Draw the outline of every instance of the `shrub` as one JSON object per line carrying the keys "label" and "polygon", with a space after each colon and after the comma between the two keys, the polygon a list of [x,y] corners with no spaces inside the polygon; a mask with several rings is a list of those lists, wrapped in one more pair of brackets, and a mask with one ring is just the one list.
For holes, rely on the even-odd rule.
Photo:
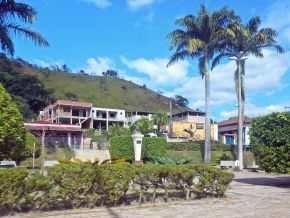
{"label": "shrub", "polygon": [[233,156],[230,154],[225,152],[221,152],[223,153],[219,154],[215,157],[215,161],[219,164],[220,164],[220,161],[225,160],[233,160]]}
{"label": "shrub", "polygon": [[[111,156],[112,159],[123,159],[123,158],[129,161],[133,161],[135,159],[134,154],[134,150],[133,141],[132,137],[124,136],[120,136],[122,137],[113,137],[109,149]],[[142,145],[142,159],[146,161],[152,158],[165,155],[166,151],[166,140],[162,138],[143,138]]]}
{"label": "shrub", "polygon": [[63,209],[85,207],[92,207],[105,205],[109,206],[118,204],[124,201],[128,202],[133,200],[139,199],[139,204],[146,201],[148,195],[154,203],[157,190],[164,194],[164,198],[169,202],[171,190],[177,191],[181,189],[186,200],[191,199],[193,194],[201,197],[208,196],[222,196],[233,178],[233,174],[221,170],[212,166],[199,164],[199,165],[190,164],[178,165],[155,165],[151,164],[143,165],[134,165],[126,163],[97,165],[88,163],[69,163],[67,164],[60,164],[49,168],[46,176],[43,176],[38,173],[29,174],[27,170],[21,168],[17,168],[6,170],[0,170],[0,210],[3,214],[14,211],[44,210],[53,209]]}
{"label": "shrub", "polygon": [[2,215],[6,213],[11,210],[18,211],[20,210],[19,201],[22,198],[25,191],[25,183],[23,182],[27,176],[28,175],[28,171],[24,169],[20,168],[15,168],[11,169],[0,169],[0,215]]}
{"label": "shrub", "polygon": [[72,208],[88,206],[96,206],[101,197],[99,193],[100,193],[100,188],[102,184],[102,177],[98,167],[93,164],[83,163],[72,163],[68,164],[60,164],[49,168],[48,173],[48,177],[52,184],[53,189],[49,198],[49,207],[61,209],[62,208]]}
{"label": "shrub", "polygon": [[288,173],[290,172],[290,133],[290,112],[284,112],[282,113],[273,113],[269,115],[255,118],[252,123],[252,127],[250,130],[250,137],[253,152],[259,166],[267,172]]}

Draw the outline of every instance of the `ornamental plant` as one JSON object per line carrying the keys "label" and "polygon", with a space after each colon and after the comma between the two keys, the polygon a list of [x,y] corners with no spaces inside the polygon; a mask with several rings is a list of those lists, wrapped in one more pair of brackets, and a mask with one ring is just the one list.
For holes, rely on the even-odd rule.
{"label": "ornamental plant", "polygon": [[253,149],[254,155],[259,166],[267,172],[290,173],[290,112],[284,112],[280,113],[273,113],[269,115],[255,118],[252,123],[252,127],[250,130],[250,138]]}

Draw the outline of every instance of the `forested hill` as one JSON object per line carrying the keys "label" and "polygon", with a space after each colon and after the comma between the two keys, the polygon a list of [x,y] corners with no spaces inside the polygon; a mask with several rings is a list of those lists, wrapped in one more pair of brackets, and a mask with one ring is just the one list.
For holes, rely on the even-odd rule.
{"label": "forested hill", "polygon": [[[122,79],[103,76],[93,76],[66,72],[55,70],[51,70],[47,68],[41,68],[32,65],[20,59],[11,60],[5,57],[5,55],[0,55],[0,81],[8,91],[13,95],[15,100],[22,106],[22,113],[30,108],[35,115],[43,106],[56,99],[66,99],[93,102],[93,106],[100,107],[117,108],[124,109],[128,111],[142,111],[155,112],[163,110],[168,112],[170,99],[158,93],[146,88],[146,84],[142,86],[133,83]],[[179,105],[173,102],[173,112],[177,112],[190,109]],[[28,114],[24,117],[32,116]]]}

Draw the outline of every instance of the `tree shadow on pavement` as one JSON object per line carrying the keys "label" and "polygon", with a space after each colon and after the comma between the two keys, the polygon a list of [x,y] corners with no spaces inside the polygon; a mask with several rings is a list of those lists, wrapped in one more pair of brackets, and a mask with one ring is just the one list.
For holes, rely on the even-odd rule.
{"label": "tree shadow on pavement", "polygon": [[115,211],[110,207],[106,207],[107,210],[110,215],[110,217],[115,218],[121,218],[121,216]]}
{"label": "tree shadow on pavement", "polygon": [[247,178],[243,178],[233,179],[236,181],[242,183],[250,184],[254,185],[269,186],[284,188],[290,188],[290,176],[283,176],[281,177],[271,177],[273,178],[265,177]]}

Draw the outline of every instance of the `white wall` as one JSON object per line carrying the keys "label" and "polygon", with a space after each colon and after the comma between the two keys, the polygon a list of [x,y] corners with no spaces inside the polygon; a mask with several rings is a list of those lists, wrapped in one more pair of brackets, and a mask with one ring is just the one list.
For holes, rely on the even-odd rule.
{"label": "white wall", "polygon": [[125,110],[118,109],[102,108],[92,107],[92,115],[93,119],[101,119],[103,118],[100,118],[96,116],[97,112],[98,111],[102,113],[103,112],[109,113],[112,112],[117,113],[116,118],[111,119],[108,117],[103,120],[107,120],[105,119],[109,118],[109,120],[124,121],[126,120],[125,114]]}

